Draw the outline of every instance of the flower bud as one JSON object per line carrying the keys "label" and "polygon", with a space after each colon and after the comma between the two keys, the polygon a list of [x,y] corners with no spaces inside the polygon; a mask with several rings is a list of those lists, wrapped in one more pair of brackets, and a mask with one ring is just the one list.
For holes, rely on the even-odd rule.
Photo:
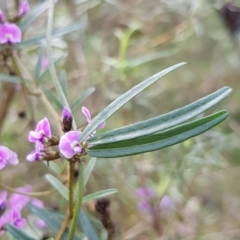
{"label": "flower bud", "polygon": [[64,107],[62,112],[61,121],[62,128],[63,132],[69,132],[72,128],[72,114],[70,110],[66,107]]}

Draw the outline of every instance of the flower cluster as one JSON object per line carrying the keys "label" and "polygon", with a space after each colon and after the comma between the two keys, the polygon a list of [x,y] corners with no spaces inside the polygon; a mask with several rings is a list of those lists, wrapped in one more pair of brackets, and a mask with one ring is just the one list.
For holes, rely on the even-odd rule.
{"label": "flower cluster", "polygon": [[[33,199],[26,195],[22,195],[18,193],[17,192],[19,192],[27,194],[31,192],[33,188],[29,185],[25,185],[27,186],[16,188],[16,192],[17,193],[13,193],[8,199],[7,196],[7,191],[4,190],[0,192],[0,236],[4,234],[4,226],[7,224],[11,224],[18,228],[22,228],[26,223],[26,219],[21,217],[21,213],[22,209],[26,206],[27,203],[31,201],[31,203],[38,207],[44,207],[43,202],[38,199],[33,198]],[[44,227],[47,225],[41,219],[37,219],[36,226],[39,227]]]}
{"label": "flower cluster", "polygon": [[[0,8],[0,44],[9,44],[9,45],[21,42],[22,37],[22,33],[20,29],[15,23],[11,23],[6,21],[6,18],[2,10]],[[18,12],[17,18],[19,19],[25,16],[28,12],[30,8],[29,4],[27,0],[22,0],[24,1],[20,2]]]}
{"label": "flower cluster", "polygon": [[[28,138],[29,142],[35,143],[35,149],[27,156],[27,160],[30,161],[46,160],[49,161],[57,159],[62,156],[68,159],[77,158],[79,155],[84,154],[84,147],[78,142],[82,132],[79,130],[72,130],[72,114],[70,110],[66,107],[64,107],[62,113],[61,119],[61,123],[62,129],[65,134],[60,137],[60,138],[56,136],[52,135],[51,131],[50,124],[47,118],[42,119],[37,125],[36,129],[34,131],[30,131]],[[86,118],[87,123],[91,123],[91,116],[90,112],[86,107],[82,107],[82,112]],[[60,152],[56,151],[49,150],[49,147],[58,145]],[[98,128],[102,128],[106,125],[103,122]],[[94,132],[91,136],[96,133]]]}

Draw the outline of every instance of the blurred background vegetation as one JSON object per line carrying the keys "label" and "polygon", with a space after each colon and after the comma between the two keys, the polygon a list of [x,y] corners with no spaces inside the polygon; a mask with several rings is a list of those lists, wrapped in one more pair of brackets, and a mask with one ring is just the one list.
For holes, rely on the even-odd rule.
{"label": "blurred background vegetation", "polygon": [[[81,110],[82,105],[89,107],[94,115],[127,90],[149,76],[178,62],[187,61],[186,65],[172,72],[136,97],[110,118],[104,131],[160,115],[188,104],[224,86],[230,86],[233,90],[229,97],[208,112],[212,112],[218,109],[226,109],[229,113],[228,120],[202,135],[189,140],[176,146],[151,153],[116,159],[98,159],[94,170],[86,189],[86,193],[109,188],[117,188],[119,193],[111,197],[111,213],[117,228],[117,239],[210,240],[236,240],[240,238],[240,160],[239,156],[240,132],[240,97],[239,92],[240,70],[240,54],[237,35],[233,36],[219,11],[228,1],[220,0],[101,0],[59,0],[56,4],[54,26],[58,29],[73,23],[83,27],[79,30],[54,39],[53,44],[54,56],[58,59],[57,66],[58,71],[66,69],[68,100],[73,103],[84,91],[94,87],[95,91],[81,104],[77,105],[73,112],[79,126],[85,123]],[[37,96],[31,96],[31,108],[20,86],[16,84],[13,97],[1,127],[1,144],[9,146],[19,154],[21,163],[17,168],[9,168],[1,172],[3,182],[9,186],[15,187],[31,183],[35,191],[42,191],[52,188],[43,176],[52,170],[44,164],[26,162],[25,157],[33,148],[27,141],[28,132],[37,121],[45,116],[50,119],[53,133],[57,133],[59,122],[55,120]],[[154,202],[159,212],[159,223],[163,231],[163,236],[156,231],[148,211],[140,211],[137,206],[139,199],[136,195],[136,189],[142,187],[153,188],[157,193]],[[24,41],[46,33],[47,10],[40,14],[24,32]],[[20,58],[27,70],[33,75],[39,52],[39,44],[21,49]],[[57,193],[41,197],[46,206],[64,208],[65,203],[60,201]],[[48,71],[42,80],[36,83],[40,86],[56,95]],[[162,197],[167,195],[173,200],[174,208],[159,208],[159,203]],[[94,203],[89,203],[84,207],[94,215]],[[32,10],[40,1],[29,0]],[[46,50],[43,43],[40,50],[46,56]],[[231,1],[236,6],[240,5],[238,1]],[[53,105],[60,115],[61,109]],[[1,96],[5,88],[0,87]]]}

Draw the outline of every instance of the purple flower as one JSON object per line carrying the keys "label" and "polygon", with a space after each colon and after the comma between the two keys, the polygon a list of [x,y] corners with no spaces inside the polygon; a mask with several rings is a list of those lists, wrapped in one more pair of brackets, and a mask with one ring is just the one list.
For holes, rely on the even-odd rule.
{"label": "purple flower", "polygon": [[13,210],[10,210],[6,213],[4,217],[6,221],[6,223],[10,223],[14,225],[14,226],[18,228],[22,228],[26,223],[26,219],[22,218],[21,219],[21,214],[19,210],[15,209],[11,209]]}
{"label": "purple flower", "polygon": [[136,195],[141,198],[146,199],[154,199],[156,195],[155,191],[151,188],[147,188],[143,187],[144,188],[138,188],[136,191]]}
{"label": "purple flower", "polygon": [[72,114],[70,110],[66,107],[64,107],[62,113],[61,119],[62,129],[65,132],[67,132],[71,130],[72,128]]}
{"label": "purple flower", "polygon": [[0,11],[0,23],[4,23],[5,21],[5,16],[1,8]]}
{"label": "purple flower", "polygon": [[28,1],[22,1],[19,6],[19,10],[18,15],[19,17],[23,17],[29,12],[30,8]]}
{"label": "purple flower", "polygon": [[79,131],[70,131],[68,132],[60,138],[59,147],[60,151],[64,157],[68,158],[69,159],[73,157],[74,155],[79,153],[82,152],[82,148],[79,143],[78,141],[81,135],[81,132]]}
{"label": "purple flower", "polygon": [[[92,121],[90,112],[87,108],[83,106],[82,108],[82,112],[85,116],[88,124]],[[106,124],[106,122],[105,122],[101,124],[100,124],[98,128],[104,128]]]}
{"label": "purple flower", "polygon": [[7,165],[16,165],[20,162],[19,161],[16,153],[7,148],[8,147],[2,146],[0,144],[0,169],[2,169]]}
{"label": "purple flower", "polygon": [[44,150],[44,145],[40,142],[36,142],[35,146],[35,150],[34,150],[29,154],[27,155],[26,159],[31,162],[34,161],[38,161],[43,159],[45,155]]}
{"label": "purple flower", "polygon": [[[12,209],[16,209],[20,211],[23,209],[30,200],[30,197],[26,195],[24,195],[17,193],[13,193],[8,200],[8,204],[11,210]],[[27,185],[23,187],[16,188],[16,191],[24,193],[30,193],[32,191],[32,187],[29,185]]]}
{"label": "purple flower", "polygon": [[0,26],[0,44],[5,44],[3,43],[12,44],[17,43],[21,41],[22,37],[22,34],[20,29],[16,24],[12,23],[5,23],[1,25]]}
{"label": "purple flower", "polygon": [[38,122],[36,129],[34,130],[36,131],[30,131],[28,138],[29,141],[32,142],[39,142],[43,143],[48,141],[49,138],[51,138],[51,133],[50,124],[47,118],[45,118]]}
{"label": "purple flower", "polygon": [[46,69],[46,67],[47,69],[49,65],[49,61],[47,57],[43,56],[41,64],[42,68]]}
{"label": "purple flower", "polygon": [[173,199],[169,196],[168,195],[164,195],[161,200],[159,204],[159,207],[162,209],[167,209],[171,210],[175,209],[175,203]]}
{"label": "purple flower", "polygon": [[143,187],[142,188],[138,188],[136,191],[136,195],[140,198],[140,200],[138,204],[138,208],[140,211],[147,210],[152,213],[153,212],[155,211],[155,206],[154,208],[152,200],[155,198],[156,194],[154,190],[155,189]]}

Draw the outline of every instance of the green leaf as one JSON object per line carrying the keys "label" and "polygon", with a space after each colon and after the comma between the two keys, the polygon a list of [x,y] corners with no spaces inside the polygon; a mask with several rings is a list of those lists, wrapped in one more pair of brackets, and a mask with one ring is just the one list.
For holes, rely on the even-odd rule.
{"label": "green leaf", "polygon": [[50,91],[44,87],[42,86],[41,88],[44,94],[50,102],[54,104],[57,108],[57,109],[62,110],[63,108],[62,104],[61,103],[55,95]]}
{"label": "green leaf", "polygon": [[102,134],[89,139],[87,141],[89,144],[96,145],[125,140],[131,139],[151,134],[169,128],[173,127],[190,119],[200,114],[208,109],[220,101],[228,95],[231,91],[230,87],[225,87],[199,100],[184,107],[160,116],[144,121],[109,131]]}
{"label": "green leaf", "polygon": [[46,174],[45,176],[46,178],[59,193],[67,200],[68,200],[68,189],[56,178],[50,174]]}
{"label": "green leaf", "polygon": [[[21,21],[19,25],[19,26],[21,30],[21,31],[25,31],[32,23],[35,19],[41,15],[44,11],[48,9],[49,5],[49,2],[44,2],[39,4],[34,8],[34,9],[29,12]],[[57,0],[54,1],[57,2]]]}
{"label": "green leaf", "polygon": [[43,161],[43,163],[49,167],[50,167],[51,170],[58,174],[61,174],[62,172],[62,170],[55,162],[51,161],[52,162]]}
{"label": "green leaf", "polygon": [[177,68],[185,64],[186,63],[179,63],[164,70],[156,74],[142,82],[135,86],[131,89],[122,95],[114,101],[109,105],[94,118],[87,126],[82,133],[82,134],[79,140],[82,141],[86,139],[98,126],[104,122],[115,112],[122,106],[135,96],[138,94],[150,85],[152,84],[160,78]]}
{"label": "green leaf", "polygon": [[94,89],[96,88],[92,87],[87,90],[83,92],[82,93],[71,105],[71,107],[72,111],[79,107],[80,104],[90,95],[96,90]]}
{"label": "green leaf", "polygon": [[[52,38],[57,38],[62,37],[62,36],[70,33],[74,31],[76,31],[83,28],[83,25],[74,23],[62,28],[53,30],[52,34]],[[42,44],[46,39],[46,35],[44,34],[41,35],[36,37],[35,37],[31,39],[26,40],[14,45],[15,48],[20,49],[31,46],[38,45]]]}
{"label": "green leaf", "polygon": [[[53,231],[57,233],[59,230],[61,226],[63,219],[60,219],[58,215],[54,212],[49,211],[43,208],[39,208],[34,205],[28,202],[27,207],[29,210],[40,218],[47,224],[48,228],[52,229]],[[69,231],[67,227],[66,232],[62,237],[63,240],[67,240],[68,238],[68,233]],[[74,238],[74,240],[81,240],[79,237],[75,235]]]}
{"label": "green leaf", "polygon": [[84,171],[84,185],[85,187],[87,183],[91,173],[95,165],[97,159],[95,158],[91,158],[88,163]]}
{"label": "green leaf", "polygon": [[[49,68],[45,70],[39,78],[38,81],[39,82],[43,81],[43,80],[49,76],[50,72]],[[61,61],[67,56],[62,56],[54,60],[54,65],[56,66],[61,63]]]}
{"label": "green leaf", "polygon": [[125,156],[138,154],[146,152],[155,151],[166,147],[171,146],[184,141],[190,138],[200,134],[208,130],[223,121],[228,115],[226,111],[221,111],[216,113],[200,119],[190,122],[159,133],[140,137],[124,141],[110,143],[93,146],[88,149],[88,155],[95,157],[108,158],[121,157]]}
{"label": "green leaf", "polygon": [[116,189],[107,189],[105,190],[100,191],[84,196],[83,199],[82,203],[86,203],[86,202],[101,198],[115,193],[119,191]]}
{"label": "green leaf", "polygon": [[5,225],[6,230],[10,233],[18,240],[37,240],[33,238],[26,234],[22,231],[10,224],[6,224],[8,225]]}
{"label": "green leaf", "polygon": [[99,239],[95,231],[84,210],[82,209],[81,208],[81,212],[80,212],[78,220],[82,228],[82,229],[85,234],[87,238],[87,239],[92,240],[97,240]]}
{"label": "green leaf", "polygon": [[38,54],[38,58],[34,73],[34,78],[37,79],[40,77],[42,66],[42,62],[44,50],[43,45],[40,47],[39,46]]}
{"label": "green leaf", "polygon": [[67,80],[66,71],[64,70],[62,70],[60,74],[60,78],[59,79],[61,87],[66,97],[67,97]]}
{"label": "green leaf", "polygon": [[21,82],[20,78],[13,76],[8,75],[0,74],[0,82],[3,81],[3,82],[16,83],[21,83]]}
{"label": "green leaf", "polygon": [[148,54],[143,55],[145,56],[140,56],[133,59],[128,59],[126,65],[127,63],[127,67],[131,67],[129,68],[140,66],[138,65],[144,64],[148,62],[162,58],[168,57],[176,54],[180,51],[179,50],[175,48],[176,49],[170,49],[162,51],[150,53]]}

